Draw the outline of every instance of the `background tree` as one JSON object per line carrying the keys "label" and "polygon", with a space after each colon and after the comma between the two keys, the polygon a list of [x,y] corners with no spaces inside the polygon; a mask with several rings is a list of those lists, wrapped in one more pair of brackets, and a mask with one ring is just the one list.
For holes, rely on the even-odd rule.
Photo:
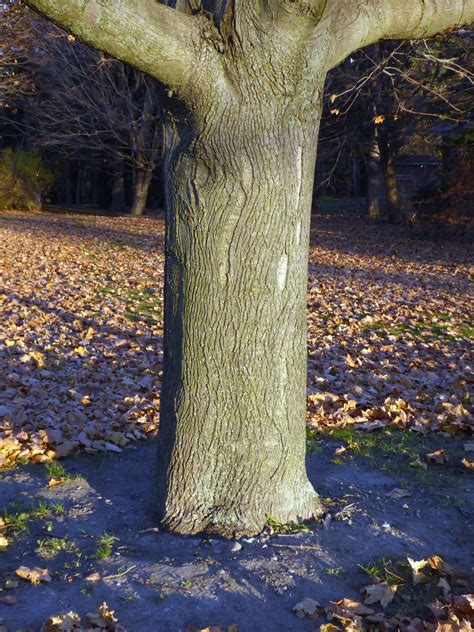
{"label": "background tree", "polygon": [[[24,138],[32,145],[44,147],[66,160],[63,170],[68,204],[73,203],[72,190],[76,190],[76,201],[80,204],[82,166],[87,164],[97,172],[104,169],[112,175],[112,210],[124,212],[124,165],[130,165],[133,187],[132,214],[141,215],[144,211],[153,174],[161,160],[161,124],[157,82],[147,75],[92,49],[16,2],[10,2],[3,16],[5,32],[11,44],[8,48],[11,59],[4,57],[0,64],[9,80],[2,83],[2,91],[9,106],[6,114],[11,118],[13,110],[22,114],[15,121]],[[74,170],[70,168],[73,161],[79,166]],[[75,177],[78,181],[75,187],[70,180]]]}
{"label": "background tree", "polygon": [[395,164],[400,152],[414,146],[423,153],[433,153],[435,135],[431,130],[439,120],[450,120],[451,127],[464,125],[469,119],[471,110],[469,102],[473,88],[471,31],[464,29],[457,33],[448,33],[434,39],[408,42],[381,42],[355,53],[328,74],[325,92],[325,106],[320,137],[320,160],[326,164],[326,180],[342,170],[349,155],[355,159],[356,166],[362,160],[366,163],[368,212],[372,218],[378,219],[385,215],[394,223],[403,219],[395,173]]}
{"label": "background tree", "polygon": [[354,50],[386,38],[424,38],[444,28],[474,19],[474,0],[345,0],[333,1],[242,0],[207,2],[192,9],[178,1],[175,9],[152,0],[117,0],[111,4],[96,0],[34,0],[30,3],[87,41],[151,75],[167,86],[163,96],[167,201],[164,374],[157,479],[157,503],[163,524],[183,534],[207,530],[230,536],[259,532],[269,515],[282,523],[320,514],[321,504],[305,472],[306,294],[310,215],[318,130],[325,74]]}

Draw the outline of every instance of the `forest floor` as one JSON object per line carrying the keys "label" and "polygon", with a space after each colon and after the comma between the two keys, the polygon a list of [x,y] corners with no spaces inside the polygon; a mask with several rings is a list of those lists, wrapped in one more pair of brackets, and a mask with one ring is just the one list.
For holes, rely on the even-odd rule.
{"label": "forest floor", "polygon": [[[109,218],[92,216],[4,214],[0,216],[0,594],[0,630],[38,630],[49,617],[73,611],[83,616],[106,602],[128,632],[204,629],[211,626],[234,630],[315,630],[333,611],[335,625],[402,627],[415,618],[447,620],[454,631],[458,619],[474,617],[473,593],[474,453],[470,361],[472,357],[472,260],[468,247],[457,243],[414,239],[402,228],[370,225],[357,216],[329,214],[314,217],[309,284],[308,473],[328,506],[325,522],[311,527],[272,525],[265,535],[239,543],[203,538],[182,538],[157,532],[152,505],[153,460],[158,422],[162,331],[163,219]],[[101,613],[84,620],[83,628],[120,630],[104,608]],[[49,631],[83,629],[70,615],[44,628]],[[309,601],[295,613],[292,608],[305,597],[320,602],[319,608]]]}

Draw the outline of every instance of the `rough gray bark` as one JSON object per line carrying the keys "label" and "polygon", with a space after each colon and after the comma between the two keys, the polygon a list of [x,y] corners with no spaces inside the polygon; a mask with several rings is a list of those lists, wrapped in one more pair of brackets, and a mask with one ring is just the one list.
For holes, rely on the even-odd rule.
{"label": "rough gray bark", "polygon": [[177,532],[190,533],[206,530],[229,536],[259,532],[269,515],[282,522],[316,516],[322,507],[305,474],[306,291],[310,209],[321,91],[326,71],[355,49],[385,37],[421,37],[451,25],[474,19],[474,0],[228,0],[206,0],[195,15],[186,15],[188,2],[169,0],[174,9],[153,0],[30,0],[32,4],[87,41],[153,75],[168,87],[166,137],[167,214],[165,308],[165,364],[157,477],[157,502],[163,523]]}
{"label": "rough gray bark", "polygon": [[[191,132],[186,124],[175,126],[179,117],[173,107],[166,133],[167,207],[165,314],[165,378],[163,383],[158,469],[158,502],[163,523],[175,531],[191,534],[205,529],[225,535],[240,535],[260,530],[268,515],[282,522],[313,517],[321,512],[319,500],[307,478],[305,468],[306,345],[306,301],[310,214],[319,112],[316,99],[303,108],[264,90],[248,104],[240,99],[229,108],[213,104]],[[227,122],[225,129],[220,126],[223,116]]]}

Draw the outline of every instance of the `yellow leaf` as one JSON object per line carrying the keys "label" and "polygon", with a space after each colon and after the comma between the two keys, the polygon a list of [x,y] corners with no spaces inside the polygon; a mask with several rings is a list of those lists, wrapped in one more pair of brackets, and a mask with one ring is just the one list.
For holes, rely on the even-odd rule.
{"label": "yellow leaf", "polygon": [[47,570],[48,569],[37,568],[39,567],[31,568],[21,566],[15,571],[18,576],[22,579],[29,581],[33,584],[38,584],[42,582],[51,582],[52,579]]}
{"label": "yellow leaf", "polygon": [[44,358],[45,358],[44,354],[37,350],[32,350],[29,355],[33,358],[39,368],[43,368],[45,367],[45,363]]}
{"label": "yellow leaf", "polygon": [[473,472],[474,472],[474,461],[469,461],[468,459],[464,458],[461,462],[467,469]]}
{"label": "yellow leaf", "polygon": [[5,548],[9,545],[9,541],[8,540],[5,536],[0,534],[0,548]]}
{"label": "yellow leaf", "polygon": [[374,123],[377,125],[382,124],[385,120],[385,116],[383,115],[378,115],[374,117]]}
{"label": "yellow leaf", "polygon": [[83,357],[89,354],[86,348],[82,346],[81,346],[74,348],[74,352],[82,357]]}
{"label": "yellow leaf", "polygon": [[48,487],[53,487],[61,484],[65,481],[64,477],[59,477],[61,478],[53,478],[48,481]]}

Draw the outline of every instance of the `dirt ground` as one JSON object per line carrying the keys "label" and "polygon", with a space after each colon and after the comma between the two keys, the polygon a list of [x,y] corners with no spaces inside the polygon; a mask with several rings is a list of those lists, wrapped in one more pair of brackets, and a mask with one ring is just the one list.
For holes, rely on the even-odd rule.
{"label": "dirt ground", "polygon": [[[184,630],[191,624],[199,628],[237,624],[239,632],[316,630],[318,621],[297,618],[291,608],[304,597],[310,597],[324,604],[343,597],[360,598],[359,589],[367,584],[367,574],[361,569],[381,559],[426,558],[436,553],[471,577],[474,571],[474,481],[472,475],[456,465],[431,466],[426,470],[410,467],[410,455],[389,455],[380,450],[340,462],[333,454],[345,441],[322,439],[308,458],[308,474],[323,497],[330,499],[331,522],[315,526],[307,533],[261,537],[241,542],[241,549],[233,542],[204,538],[185,538],[155,531],[152,496],[154,441],[141,442],[116,455],[79,455],[67,461],[67,471],[75,477],[58,486],[48,488],[44,467],[30,464],[1,474],[0,506],[27,510],[43,502],[49,507],[63,506],[60,513],[30,521],[26,532],[17,535],[8,550],[1,554],[0,583],[3,587],[19,566],[47,568],[53,581],[36,585],[20,581],[18,588],[2,590],[0,598],[13,595],[18,601],[15,605],[0,604],[0,618],[11,630],[38,629],[49,616],[72,610],[84,615],[105,601],[117,615],[121,624],[131,632]],[[432,437],[417,445],[421,453],[444,446],[453,464],[462,448],[462,440]],[[96,553],[104,533],[114,537],[110,555],[99,560]],[[68,541],[71,550],[55,551],[43,543],[55,539]],[[398,499],[385,495],[401,485],[409,496]],[[85,579],[97,571],[102,578],[92,583]]]}

